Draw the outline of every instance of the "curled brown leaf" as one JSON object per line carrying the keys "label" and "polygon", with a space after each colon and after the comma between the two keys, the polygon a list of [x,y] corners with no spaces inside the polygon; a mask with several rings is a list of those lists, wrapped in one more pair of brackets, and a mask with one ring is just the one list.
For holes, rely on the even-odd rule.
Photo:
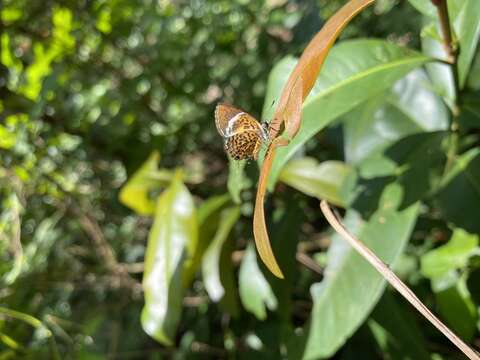
{"label": "curled brown leaf", "polygon": [[272,140],[270,144],[261,168],[256,198],[253,224],[255,241],[260,257],[270,271],[279,278],[284,278],[272,251],[265,222],[264,205],[268,177],[275,155],[276,147],[288,145],[289,140],[277,137],[283,124],[288,139],[293,138],[299,130],[301,123],[301,109],[303,102],[310,92],[314,85],[327,54],[342,31],[355,15],[374,2],[374,0],[351,0],[332,16],[306,47],[283,89],[270,126],[269,135]]}

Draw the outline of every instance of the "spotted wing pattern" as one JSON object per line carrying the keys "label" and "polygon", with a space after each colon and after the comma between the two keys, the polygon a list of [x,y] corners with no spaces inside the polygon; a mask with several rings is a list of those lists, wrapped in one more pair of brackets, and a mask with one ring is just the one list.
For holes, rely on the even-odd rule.
{"label": "spotted wing pattern", "polygon": [[225,143],[225,151],[234,159],[239,160],[252,158],[256,159],[262,144],[267,138],[266,132],[258,121],[253,117],[247,113],[240,110],[232,106],[224,104],[219,104],[216,109],[215,114],[215,120],[218,132],[224,137]]}

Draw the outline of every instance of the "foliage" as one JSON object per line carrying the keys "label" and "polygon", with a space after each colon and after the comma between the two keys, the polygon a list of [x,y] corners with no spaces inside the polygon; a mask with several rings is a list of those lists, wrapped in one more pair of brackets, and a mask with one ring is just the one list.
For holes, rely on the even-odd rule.
{"label": "foliage", "polygon": [[200,1],[184,2],[138,0],[48,1],[9,0],[2,3],[0,23],[0,282],[0,358],[77,358],[283,358],[288,359],[347,358],[460,358],[455,348],[387,287],[381,277],[328,228],[317,206],[323,197],[341,208],[348,226],[405,280],[428,306],[467,342],[478,347],[480,336],[480,253],[478,212],[480,208],[480,49],[479,0],[448,0],[457,58],[455,67],[449,64],[436,9],[429,1],[378,0],[373,7],[365,10],[346,28],[328,56],[303,106],[301,127],[288,146],[279,148],[267,183],[271,193],[266,204],[266,218],[273,250],[285,280],[276,279],[257,257],[253,242],[253,203],[259,171],[256,163],[228,163],[212,118],[216,101],[228,101],[270,122],[279,102],[281,91],[308,41],[346,1]]}

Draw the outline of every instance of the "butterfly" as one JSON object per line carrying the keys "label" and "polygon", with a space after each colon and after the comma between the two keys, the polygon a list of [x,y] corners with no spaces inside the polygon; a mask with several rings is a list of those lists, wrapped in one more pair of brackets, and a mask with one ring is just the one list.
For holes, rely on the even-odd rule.
{"label": "butterfly", "polygon": [[268,140],[267,131],[253,116],[239,109],[224,103],[220,103],[216,106],[215,113],[215,122],[218,132],[224,139],[224,144],[225,150],[234,160],[252,159],[256,159],[263,143]]}

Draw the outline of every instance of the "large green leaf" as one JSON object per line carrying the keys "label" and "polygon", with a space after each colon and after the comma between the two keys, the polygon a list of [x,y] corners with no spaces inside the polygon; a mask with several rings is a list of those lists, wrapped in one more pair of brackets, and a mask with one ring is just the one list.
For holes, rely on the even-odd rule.
{"label": "large green leaf", "polygon": [[430,356],[426,349],[425,341],[412,313],[407,309],[402,307],[391,291],[386,291],[375,308],[369,321],[368,325],[382,351],[383,354],[388,354],[388,358],[393,360],[414,359],[418,360],[422,359],[429,360]]}
{"label": "large green leaf", "polygon": [[[432,1],[418,0],[409,0],[410,4],[415,7],[418,11],[427,16],[433,18],[438,18],[438,12],[435,5],[433,5]],[[462,5],[465,0],[447,0],[448,8],[450,16],[455,16],[459,12]]]}
{"label": "large green leaf", "polygon": [[448,325],[451,326],[454,331],[466,341],[471,341],[476,331],[476,326],[478,319],[478,312],[466,285],[465,277],[457,278],[449,286],[433,287],[436,294],[436,299],[441,316],[445,319]]}
{"label": "large green leaf", "polygon": [[354,200],[354,205],[357,209],[361,209],[365,212],[370,212],[376,209],[379,192],[385,184],[397,181],[403,188],[402,208],[407,207],[431,193],[439,186],[445,161],[445,153],[443,147],[446,132],[425,132],[407,136],[397,141],[381,152],[374,153],[364,160],[358,165],[360,178],[356,187],[360,193],[365,195]]}
{"label": "large green leaf", "polygon": [[352,169],[344,163],[339,161],[327,161],[320,164],[314,159],[306,157],[291,160],[282,170],[279,176],[279,180],[306,194],[320,199],[324,199],[336,205],[345,206],[345,196],[342,191],[347,182],[353,175]]}
{"label": "large green leaf", "polygon": [[148,334],[163,344],[170,345],[173,340],[180,317],[184,292],[188,283],[186,274],[188,274],[187,268],[192,265],[192,258],[197,244],[198,230],[197,217],[193,199],[188,190],[182,182],[182,176],[179,170],[175,175],[170,185],[158,198],[154,221],[149,237],[145,257],[145,264],[143,281],[145,304],[141,316],[142,327]]}
{"label": "large green leaf", "polygon": [[437,196],[440,209],[445,219],[462,228],[471,233],[480,233],[480,223],[478,220],[478,210],[480,207],[480,148],[474,148],[458,158],[450,171],[446,176],[442,188]]}
{"label": "large green leaf", "polygon": [[431,90],[432,86],[425,72],[420,69],[416,69],[395,83],[391,90],[384,97],[371,99],[343,116],[345,144],[344,149],[346,161],[350,164],[357,164],[376,153],[380,153],[388,146],[405,136],[421,132],[441,130],[446,130],[448,126],[448,115],[447,110],[440,97]]}
{"label": "large green leaf", "polygon": [[256,252],[252,243],[250,243],[245,251],[240,268],[239,277],[239,290],[242,303],[246,310],[254,314],[258,319],[263,320],[267,317],[266,307],[270,310],[276,310],[278,303],[270,285],[265,278],[257,262]]}
{"label": "large green leaf", "polygon": [[[288,146],[278,149],[270,177],[270,186],[274,184],[281,169],[294,153],[318,132],[338,117],[344,114],[367,99],[377,96],[413,69],[418,66],[430,60],[428,57],[409,49],[381,40],[353,40],[341,42],[333,48],[326,60],[316,84],[303,105],[302,124],[300,130]],[[277,99],[281,90],[279,86],[280,80],[270,77],[265,102],[265,106]],[[292,66],[293,59],[290,58],[279,63],[273,70],[273,74],[282,74],[288,72]]]}
{"label": "large green leaf", "polygon": [[192,277],[200,266],[205,251],[211,242],[215,235],[219,226],[220,216],[222,210],[231,203],[231,198],[228,193],[211,197],[200,205],[197,212],[199,228],[198,241],[194,256],[192,267],[188,268],[190,272],[189,276]]}
{"label": "large green leaf", "polygon": [[[343,344],[364,321],[379,299],[386,285],[384,278],[365,260],[342,239],[335,235],[333,242],[328,252],[328,261],[323,282],[312,285],[311,292],[314,303],[304,355],[304,359],[315,359],[329,357]],[[367,222],[363,221],[358,214],[352,210],[347,211],[346,224],[351,231],[386,263],[393,266],[406,245],[416,220],[418,208],[416,204],[402,211],[397,210],[402,200],[402,188],[397,184],[390,184],[384,190],[377,210]]]}
{"label": "large green leaf", "polygon": [[142,215],[150,215],[154,213],[156,206],[155,198],[149,196],[151,191],[161,189],[167,186],[172,176],[171,172],[167,170],[158,170],[158,163],[161,155],[157,152],[153,152],[141,167],[136,171],[122,188],[119,195],[120,201],[125,205]]}
{"label": "large green leaf", "polygon": [[460,49],[458,57],[458,71],[460,88],[464,87],[477,46],[480,35],[480,1],[476,0],[465,0],[465,1],[461,10],[454,22],[454,26],[458,39],[460,45]]}
{"label": "large green leaf", "polygon": [[[454,78],[451,65],[437,62],[432,62],[426,65],[426,68],[432,82],[434,90],[441,96],[442,96],[450,108],[453,110],[456,99]],[[438,22],[427,25],[422,34],[421,40],[422,50],[427,55],[443,60],[448,60],[448,55],[441,41],[439,33],[439,27]]]}
{"label": "large green leaf", "polygon": [[221,255],[224,245],[227,240],[231,230],[237,221],[240,215],[240,209],[237,205],[223,210],[220,216],[219,226],[215,235],[205,252],[202,261],[202,271],[205,287],[211,299],[216,302],[220,300],[224,296],[225,292],[221,279],[221,274],[222,270],[220,266]]}

